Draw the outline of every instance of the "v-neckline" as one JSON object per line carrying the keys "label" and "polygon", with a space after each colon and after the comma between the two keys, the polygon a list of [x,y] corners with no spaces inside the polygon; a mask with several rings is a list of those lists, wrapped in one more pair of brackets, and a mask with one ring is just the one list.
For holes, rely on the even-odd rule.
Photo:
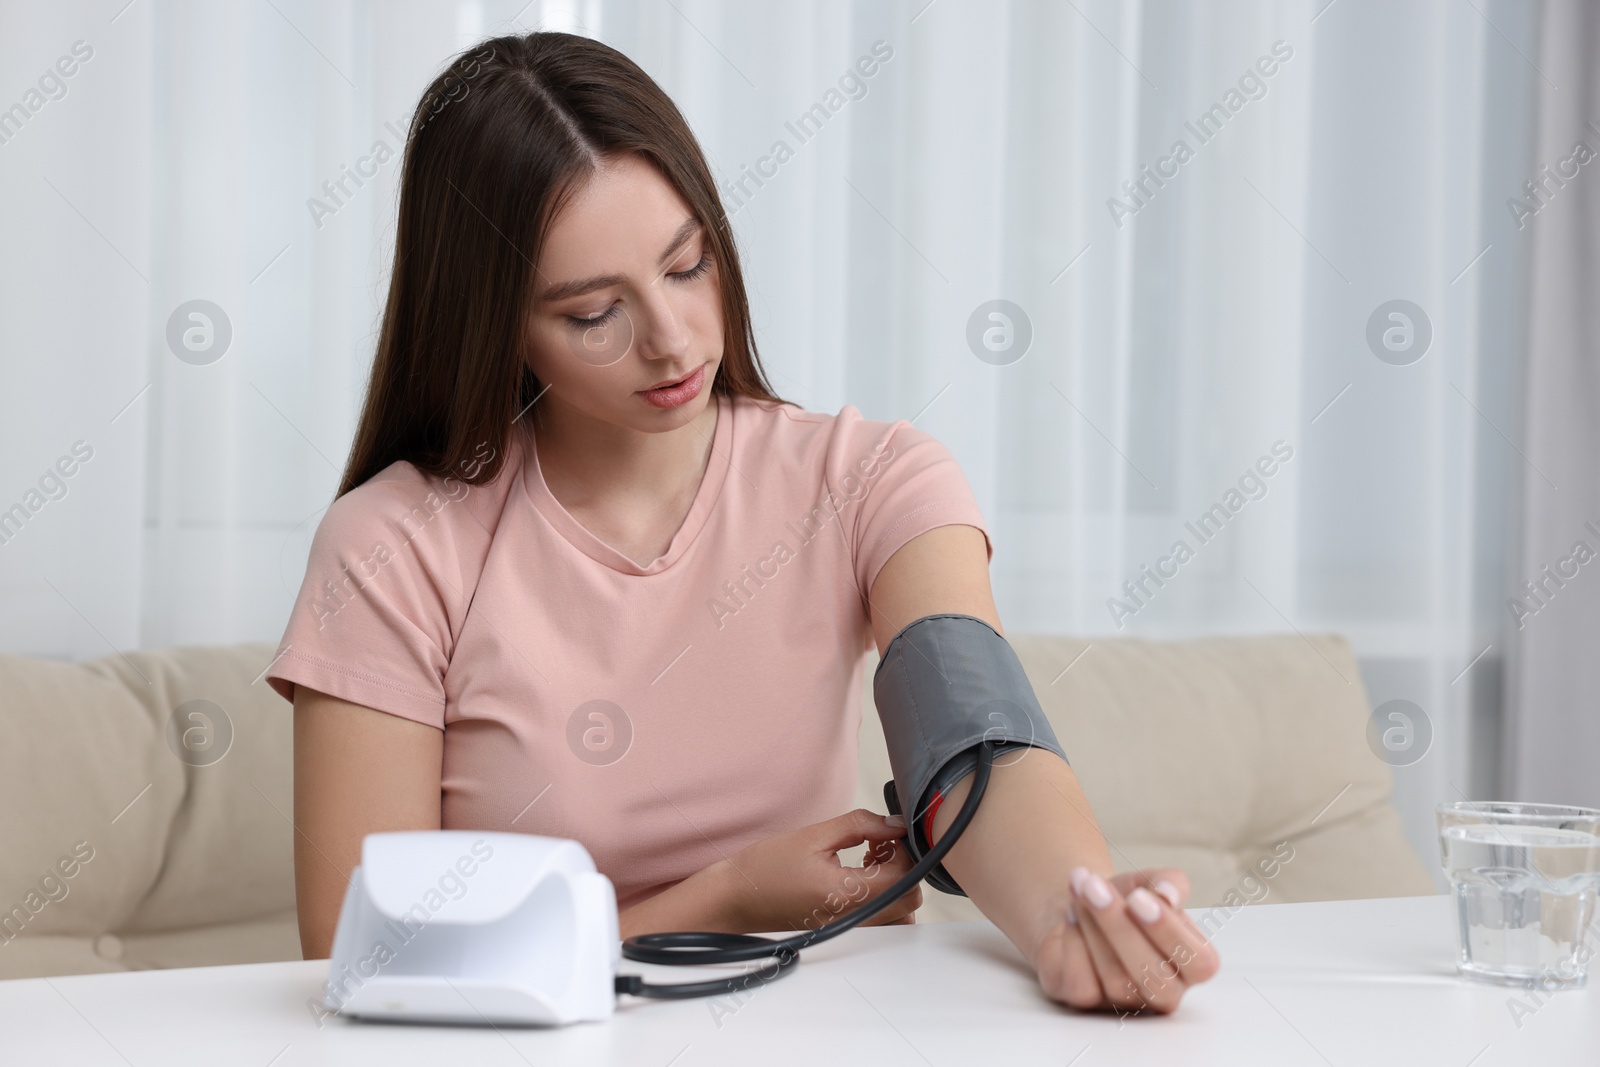
{"label": "v-neckline", "polygon": [[646,566],[642,566],[589,531],[552,494],[543,476],[531,426],[521,434],[526,451],[522,480],[525,493],[536,509],[566,541],[592,559],[614,570],[631,575],[653,575],[670,567],[686,552],[706,523],[715,505],[731,464],[734,405],[731,398],[717,392],[717,417],[706,468],[689,511],[671,540],[665,552]]}

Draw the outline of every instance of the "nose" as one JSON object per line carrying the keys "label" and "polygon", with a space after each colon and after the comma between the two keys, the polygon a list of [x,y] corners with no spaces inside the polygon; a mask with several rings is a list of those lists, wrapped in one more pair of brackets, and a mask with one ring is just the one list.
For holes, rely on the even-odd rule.
{"label": "nose", "polygon": [[657,279],[656,283],[641,290],[635,325],[638,332],[635,341],[636,348],[644,359],[663,361],[681,360],[688,354],[690,335],[673,297],[666,289],[664,279]]}

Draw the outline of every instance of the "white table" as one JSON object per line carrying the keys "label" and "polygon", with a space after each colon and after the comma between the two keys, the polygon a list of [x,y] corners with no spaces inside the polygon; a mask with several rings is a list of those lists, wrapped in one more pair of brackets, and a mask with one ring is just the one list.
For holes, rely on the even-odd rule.
{"label": "white table", "polygon": [[[318,994],[327,963],[315,961],[0,982],[0,1064],[145,1065],[219,1064],[282,1067],[307,1064],[626,1064],[632,1067],[693,1067],[700,1064],[930,1064],[936,1067],[985,1067],[989,1064],[1163,1064],[1448,1065],[1600,1064],[1600,974],[1584,989],[1530,999],[1523,990],[1464,982],[1453,974],[1453,907],[1442,897],[1246,907],[1230,915],[1215,937],[1224,965],[1216,979],[1192,991],[1172,1016],[1128,1019],[1072,1012],[1044,1000],[1020,956],[991,924],[969,923],[862,929],[806,953],[795,973],[738,1001],[642,1001],[625,998],[612,1021],[549,1031],[356,1023],[334,1018],[319,1028],[305,1001]],[[624,961],[626,968],[666,981],[687,979],[696,970],[646,967]],[[1518,1020],[1507,1005],[1514,998],[1543,1005]]]}

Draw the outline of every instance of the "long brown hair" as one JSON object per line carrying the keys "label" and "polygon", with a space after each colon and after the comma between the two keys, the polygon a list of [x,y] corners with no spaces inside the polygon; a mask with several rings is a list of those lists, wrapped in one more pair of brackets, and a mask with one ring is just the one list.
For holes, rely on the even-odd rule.
{"label": "long brown hair", "polygon": [[616,49],[584,37],[554,31],[491,38],[455,58],[424,92],[410,123],[402,168],[394,265],[367,393],[338,497],[402,458],[424,471],[480,485],[499,474],[514,422],[543,388],[525,360],[526,326],[532,311],[535,269],[543,239],[557,211],[608,156],[632,152],[653,163],[701,219],[720,280],[725,352],[711,391],[787,403],[772,392],[760,363],[732,231],[702,151],[676,105],[644,71]]}

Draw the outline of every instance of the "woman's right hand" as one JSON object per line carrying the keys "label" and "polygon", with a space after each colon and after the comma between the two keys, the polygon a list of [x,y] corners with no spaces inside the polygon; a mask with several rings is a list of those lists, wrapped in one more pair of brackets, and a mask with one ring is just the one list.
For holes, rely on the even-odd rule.
{"label": "woman's right hand", "polygon": [[[901,839],[906,832],[902,819],[857,809],[838,817],[756,842],[716,865],[726,891],[729,925],[741,932],[812,931],[874,900],[914,866]],[[914,913],[923,901],[919,884],[862,925],[914,923]],[[864,843],[869,845],[862,868],[842,865],[837,852]]]}

